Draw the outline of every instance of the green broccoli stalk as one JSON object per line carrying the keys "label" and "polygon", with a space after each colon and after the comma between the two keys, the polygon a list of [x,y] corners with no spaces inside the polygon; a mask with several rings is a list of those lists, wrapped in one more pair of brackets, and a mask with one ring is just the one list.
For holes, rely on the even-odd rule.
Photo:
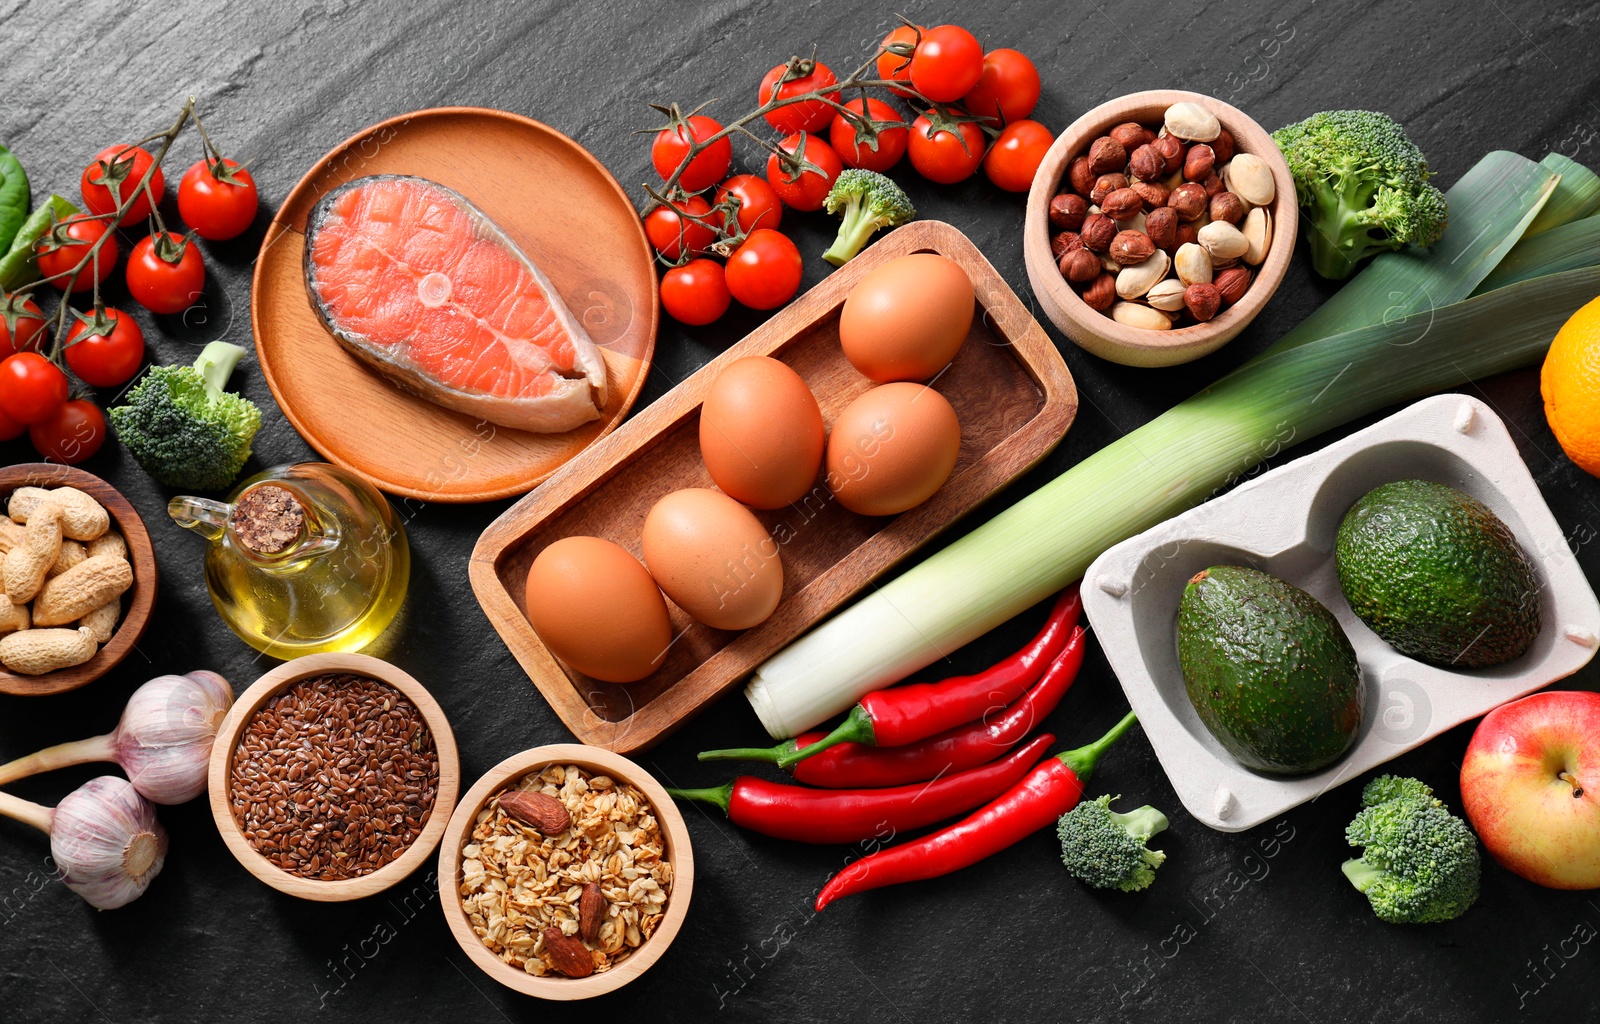
{"label": "green broccoli stalk", "polygon": [[1113,888],[1128,892],[1142,890],[1154,882],[1155,870],[1167,859],[1164,852],[1146,848],[1149,838],[1169,827],[1168,818],[1158,810],[1147,805],[1126,813],[1110,811],[1109,804],[1121,796],[1102,795],[1097,799],[1081,803],[1058,820],[1057,834],[1062,848],[1063,862],[1073,876],[1096,888]]}
{"label": "green broccoli stalk", "polygon": [[1407,243],[1426,248],[1439,239],[1448,223],[1445,195],[1428,183],[1429,173],[1426,157],[1393,119],[1377,111],[1343,110],[1324,112],[1278,130],[1272,136],[1286,158],[1296,188],[1297,199],[1312,228],[1306,233],[1314,270],[1323,277],[1336,280],[1348,277],[1362,260],[1377,252],[1400,249]]}
{"label": "green broccoli stalk", "polygon": [[1452,814],[1425,784],[1415,779],[1384,775],[1370,781],[1362,792],[1362,807],[1345,832],[1350,845],[1365,847],[1362,857],[1344,862],[1341,870],[1356,888],[1366,894],[1378,919],[1392,923],[1426,923],[1450,920],[1461,915],[1478,899],[1480,864],[1475,835],[1466,823]]}
{"label": "green broccoli stalk", "polygon": [[908,196],[893,180],[878,172],[855,168],[843,170],[837,178],[825,200],[825,209],[830,213],[843,213],[842,223],[835,241],[822,257],[835,266],[842,265],[858,254],[876,230],[886,227],[897,227],[915,218],[915,209]]}
{"label": "green broccoli stalk", "polygon": [[218,341],[206,345],[192,366],[156,366],[127,394],[127,404],[111,409],[109,415],[120,441],[147,472],[167,486],[198,490],[223,490],[234,480],[250,455],[251,443],[261,424],[261,410],[246,398],[221,390],[246,350],[234,344]]}

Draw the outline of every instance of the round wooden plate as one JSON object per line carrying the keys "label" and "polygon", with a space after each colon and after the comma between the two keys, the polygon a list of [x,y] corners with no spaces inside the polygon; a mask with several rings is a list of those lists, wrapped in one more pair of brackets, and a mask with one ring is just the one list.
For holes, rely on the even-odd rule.
{"label": "round wooden plate", "polygon": [[[269,387],[290,422],[313,447],[333,462],[364,474],[387,492],[431,501],[472,503],[525,493],[620,422],[639,395],[650,365],[658,322],[658,289],[651,251],[637,213],[621,187],[598,161],[574,141],[544,124],[504,111],[453,107],[419,111],[379,123],[346,140],[314,166],[288,195],[268,229],[254,272],[250,312],[260,364]],[[303,267],[306,219],[320,196],[354,178],[383,173],[424,176],[460,192],[499,225],[546,274],[605,355],[610,396],[603,418],[565,434],[533,434],[482,422],[406,393],[347,354],[318,318],[308,300]]]}

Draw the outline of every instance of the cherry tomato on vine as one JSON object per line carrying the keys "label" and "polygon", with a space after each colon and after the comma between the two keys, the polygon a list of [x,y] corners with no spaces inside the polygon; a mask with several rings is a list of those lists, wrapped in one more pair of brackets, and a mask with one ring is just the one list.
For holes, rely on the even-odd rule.
{"label": "cherry tomato on vine", "polygon": [[96,387],[113,387],[123,384],[134,376],[142,363],[145,347],[143,332],[134,318],[110,306],[103,308],[105,322],[99,325],[105,333],[97,333],[95,317],[80,319],[69,331],[64,352],[66,362],[71,371],[85,382]]}
{"label": "cherry tomato on vine", "polygon": [[94,403],[85,399],[76,399],[64,403],[48,418],[29,427],[29,436],[36,450],[47,460],[70,464],[82,462],[95,454],[101,448],[106,436],[106,421],[103,413]]}
{"label": "cherry tomato on vine", "polygon": [[670,316],[684,324],[698,326],[714,322],[726,312],[732,300],[723,266],[710,259],[701,258],[667,271],[662,280],[660,293],[663,306]]}
{"label": "cherry tomato on vine", "polygon": [[137,242],[130,253],[126,271],[126,280],[129,291],[137,301],[151,312],[165,314],[178,313],[192,306],[201,296],[205,279],[204,261],[198,246],[189,241],[165,231],[146,237]]}
{"label": "cherry tomato on vine", "polygon": [[[705,140],[722,129],[722,125],[714,119],[703,115],[692,115],[685,119],[687,124],[660,130],[652,142],[651,157],[654,168],[664,181],[669,178],[688,154],[691,143]],[[678,183],[686,192],[698,192],[712,185],[727,175],[732,159],[732,147],[729,137],[722,137],[696,156],[680,177]]]}
{"label": "cherry tomato on vine", "polygon": [[0,410],[15,421],[27,424],[40,422],[55,412],[68,399],[68,380],[59,367],[38,353],[26,352],[11,356],[0,363]]}
{"label": "cherry tomato on vine", "polygon": [[989,123],[996,127],[1026,118],[1034,111],[1040,97],[1041,81],[1036,67],[1028,57],[1014,49],[1000,48],[984,54],[981,76],[976,84],[961,101],[963,107],[973,114],[989,118]]}
{"label": "cherry tomato on vine", "polygon": [[[886,48],[897,44],[907,47],[916,47],[921,30],[920,26],[902,24],[889,32],[880,45],[880,51],[876,59],[876,69],[880,79],[899,81],[910,83],[910,56],[893,53]],[[905,89],[891,88],[895,94],[904,97],[910,97],[911,93]]]}
{"label": "cherry tomato on vine", "polygon": [[[788,69],[788,64],[781,64],[771,69],[763,78],[759,90],[758,103],[764,105],[773,99],[775,89],[778,99],[827,89],[838,83],[837,76],[828,66],[818,61],[807,74],[778,84]],[[821,100],[809,100],[775,109],[765,114],[765,119],[776,131],[788,135],[803,131],[815,133],[826,129],[833,117],[833,108]],[[823,94],[836,103],[839,98],[839,92]]]}
{"label": "cherry tomato on vine", "polygon": [[[134,195],[146,172],[154,162],[154,157],[143,148],[114,145],[100,151],[81,174],[80,189],[86,210],[91,214],[104,215],[113,213],[123,201]],[[123,225],[138,224],[149,216],[152,208],[150,193],[159,202],[164,194],[165,181],[163,171],[158,167],[151,176],[148,185],[149,195],[141,191],[118,222]]]}
{"label": "cherry tomato on vine", "polygon": [[[20,297],[0,295],[0,360],[22,351],[34,351],[38,349],[40,336],[46,325],[44,315],[35,301],[27,296]],[[10,324],[14,321],[14,330]]]}
{"label": "cherry tomato on vine", "polygon": [[27,426],[16,421],[0,410],[0,441],[8,441],[18,438],[28,430]]}
{"label": "cherry tomato on vine", "polygon": [[984,133],[974,122],[963,122],[940,128],[935,127],[929,111],[921,114],[913,124],[908,142],[908,152],[913,167],[926,178],[937,183],[950,184],[964,180],[974,174],[983,161],[986,143]]}
{"label": "cherry tomato on vine", "polygon": [[652,246],[669,261],[677,261],[683,253],[681,246],[686,244],[690,254],[698,254],[716,241],[716,233],[710,226],[692,218],[711,214],[711,205],[701,196],[690,196],[671,207],[659,206],[645,216],[645,229]]}
{"label": "cherry tomato on vine", "polygon": [[783,167],[777,154],[769,155],[766,167],[766,180],[785,204],[797,210],[810,211],[821,209],[829,191],[843,169],[843,165],[837,153],[819,137],[803,134],[787,136],[779,145],[784,152],[801,156],[821,171],[807,169],[799,173],[795,180],[790,180],[790,172]]}
{"label": "cherry tomato on vine", "polygon": [[731,177],[717,187],[716,201],[719,205],[730,194],[738,199],[740,205],[736,216],[739,229],[746,234],[758,227],[778,229],[782,219],[782,204],[778,195],[765,179],[753,174],[741,174]]}
{"label": "cherry tomato on vine", "polygon": [[733,298],[748,307],[761,310],[772,309],[782,305],[795,295],[800,283],[802,270],[801,254],[793,241],[778,231],[762,228],[754,231],[729,259],[726,271],[726,285]]}
{"label": "cherry tomato on vine", "polygon": [[983,72],[984,55],[980,42],[967,30],[957,25],[943,25],[925,31],[911,61],[910,76],[913,87],[926,98],[935,102],[948,103],[960,100],[978,84]]}
{"label": "cherry tomato on vine", "polygon": [[211,241],[220,241],[234,238],[246,230],[254,220],[259,201],[257,187],[249,171],[231,159],[214,160],[205,158],[190,166],[181,178],[177,195],[178,209],[183,221],[201,237]]}
{"label": "cherry tomato on vine", "polygon": [[107,221],[77,215],[64,220],[34,244],[38,267],[47,282],[65,291],[80,291],[90,289],[97,280],[102,282],[110,275],[118,256],[118,244],[114,234],[105,240],[96,255],[98,271],[96,275],[96,261],[92,261],[69,280],[68,276],[89,252],[89,248],[110,230]]}
{"label": "cherry tomato on vine", "polygon": [[893,167],[905,153],[908,133],[903,117],[891,106],[877,99],[859,98],[850,100],[845,106],[875,122],[891,121],[900,126],[884,128],[879,124],[875,150],[870,142],[857,145],[857,127],[840,114],[836,114],[829,130],[829,141],[845,166],[883,172]]}
{"label": "cherry tomato on vine", "polygon": [[984,169],[990,181],[1005,191],[1026,192],[1030,188],[1035,174],[1054,140],[1053,133],[1043,125],[1033,120],[1021,119],[1008,124],[994,142],[984,160]]}

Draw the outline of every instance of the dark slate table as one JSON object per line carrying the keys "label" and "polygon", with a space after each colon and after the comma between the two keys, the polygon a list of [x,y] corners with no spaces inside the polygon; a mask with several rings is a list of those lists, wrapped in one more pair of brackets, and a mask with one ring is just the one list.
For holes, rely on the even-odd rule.
{"label": "dark slate table", "polygon": [[[678,942],[641,981],[592,1005],[540,1004],[500,988],[475,969],[445,930],[431,873],[421,872],[386,897],[335,906],[296,901],[255,882],[223,848],[203,800],[160,811],[173,843],[164,873],[135,905],[101,915],[49,877],[41,835],[0,822],[0,1018],[8,1021],[358,1021],[1103,1019],[1369,1021],[1595,1019],[1600,994],[1600,897],[1544,890],[1486,864],[1481,902],[1459,922],[1400,928],[1378,922],[1337,871],[1358,790],[1348,785],[1244,835],[1215,833],[1184,814],[1145,740],[1136,731],[1105,762],[1093,786],[1166,808],[1170,860],[1152,889],[1137,895],[1091,893],[1064,875],[1048,832],[950,879],[877,893],[813,914],[811,896],[853,851],[783,845],[690,812],[698,875],[694,903]],[[630,190],[648,176],[645,102],[723,100],[718,110],[742,109],[768,66],[819,43],[821,56],[847,67],[892,25],[891,6],[865,4],[243,3],[0,3],[6,50],[0,138],[24,160],[36,189],[75,195],[80,167],[99,147],[164,126],[192,92],[219,144],[252,164],[269,210],[323,151],[367,124],[413,109],[453,103],[505,108],[548,122],[590,148]],[[1058,129],[1092,105],[1135,89],[1182,86],[1231,100],[1271,128],[1332,105],[1384,109],[1406,124],[1447,185],[1492,147],[1539,157],[1553,149],[1600,167],[1600,7],[1583,0],[1383,3],[1073,4],[1010,0],[981,5],[910,4],[904,12],[927,25],[958,17],[990,45],[1023,48],[1047,79],[1037,118]],[[405,506],[414,559],[408,620],[386,655],[428,683],[454,721],[467,782],[513,751],[570,738],[490,628],[469,591],[464,567],[476,536],[507,504]],[[201,542],[167,521],[165,492],[111,444],[88,463],[138,505],[156,539],[162,576],[156,621],[136,654],[107,679],[67,697],[0,700],[0,759],[111,728],[130,689],[155,673],[209,666],[243,688],[268,666],[218,622],[201,580]],[[1334,290],[1297,262],[1268,311],[1223,352],[1181,369],[1133,371],[1089,357],[1056,333],[1083,397],[1076,426],[1047,462],[994,501],[974,522],[1172,405],[1271,342]],[[1600,571],[1600,484],[1567,462],[1544,423],[1533,369],[1459,387],[1499,409],[1587,571]],[[153,359],[183,361],[213,337],[249,344],[249,271],[268,208],[243,240],[208,248],[207,310],[179,324],[142,317]],[[1023,202],[978,180],[933,187],[902,170],[921,215],[962,227],[1030,304],[1020,237]],[[725,769],[696,765],[693,751],[763,738],[754,716],[736,692],[640,760],[662,778],[686,785],[721,781]],[[761,315],[737,310],[708,330],[664,323],[646,403],[755,326]],[[1126,706],[1101,654],[1093,650],[1080,681],[1048,725],[1073,744],[1100,734]],[[316,457],[283,419],[251,360],[234,380],[267,411],[254,466]],[[1453,807],[1467,724],[1390,765],[1429,781]],[[1022,643],[1040,610],[929,670],[972,671]],[[51,804],[95,771],[81,769],[16,784],[15,793]],[[805,254],[825,248],[833,224],[819,215],[785,218]],[[825,276],[826,264],[807,255],[805,286]],[[1596,688],[1594,666],[1562,685]],[[32,457],[16,443],[0,447],[6,463]]]}

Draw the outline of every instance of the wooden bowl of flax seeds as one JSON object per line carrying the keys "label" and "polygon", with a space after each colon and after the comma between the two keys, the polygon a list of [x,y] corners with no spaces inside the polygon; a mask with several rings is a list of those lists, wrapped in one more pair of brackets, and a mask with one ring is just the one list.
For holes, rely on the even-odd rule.
{"label": "wooden bowl of flax seeds", "polygon": [[458,799],[460,776],[458,752],[448,720],[429,692],[412,676],[380,659],[358,654],[317,654],[294,659],[263,675],[240,696],[220,725],[209,765],[209,797],[214,819],[229,850],[256,877],[286,894],[317,901],[345,901],[379,893],[408,876],[432,856]]}

